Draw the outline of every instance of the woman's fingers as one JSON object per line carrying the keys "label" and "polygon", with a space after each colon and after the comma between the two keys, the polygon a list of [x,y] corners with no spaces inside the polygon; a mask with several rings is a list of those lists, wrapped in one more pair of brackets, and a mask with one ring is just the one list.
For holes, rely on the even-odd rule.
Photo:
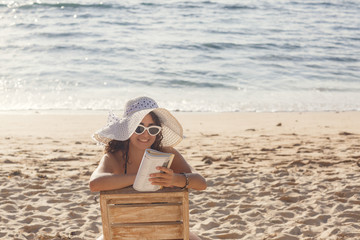
{"label": "woman's fingers", "polygon": [[167,178],[165,177],[172,177],[173,173],[173,170],[168,168],[162,167],[156,167],[158,168],[156,169],[161,171],[158,173],[154,173],[150,174],[150,177],[159,177],[159,178],[163,177]]}
{"label": "woman's fingers", "polygon": [[173,170],[169,168],[163,167],[158,166],[156,169],[169,174],[173,174]]}
{"label": "woman's fingers", "polygon": [[172,181],[168,179],[160,178],[151,178],[149,179],[152,185],[158,185],[168,187],[173,186]]}
{"label": "woman's fingers", "polygon": [[159,185],[169,187],[167,186],[172,186],[173,176],[173,170],[168,168],[162,167],[157,167],[157,170],[161,171],[159,172],[161,173],[156,173],[150,174],[150,176],[149,181],[152,182],[153,185]]}

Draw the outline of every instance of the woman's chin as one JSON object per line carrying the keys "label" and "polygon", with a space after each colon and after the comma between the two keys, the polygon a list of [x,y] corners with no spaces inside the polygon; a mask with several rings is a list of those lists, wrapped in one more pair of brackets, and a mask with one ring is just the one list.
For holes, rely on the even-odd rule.
{"label": "woman's chin", "polygon": [[150,146],[154,143],[151,141],[142,141],[138,140],[136,143],[137,148],[140,149],[144,150],[150,148],[152,147]]}

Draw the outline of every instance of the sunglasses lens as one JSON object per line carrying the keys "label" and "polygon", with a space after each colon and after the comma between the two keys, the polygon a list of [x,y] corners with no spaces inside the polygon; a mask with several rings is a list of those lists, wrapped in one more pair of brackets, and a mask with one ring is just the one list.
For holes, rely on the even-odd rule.
{"label": "sunglasses lens", "polygon": [[145,128],[142,126],[140,125],[136,128],[135,133],[140,134],[142,134],[144,132]]}
{"label": "sunglasses lens", "polygon": [[152,135],[157,135],[160,131],[160,129],[155,127],[150,127],[148,130],[151,136]]}

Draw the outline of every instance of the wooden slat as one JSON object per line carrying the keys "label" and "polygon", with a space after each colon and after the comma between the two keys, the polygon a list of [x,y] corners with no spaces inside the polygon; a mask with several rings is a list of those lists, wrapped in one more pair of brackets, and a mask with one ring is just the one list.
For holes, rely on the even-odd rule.
{"label": "wooden slat", "polygon": [[183,195],[182,209],[183,225],[183,235],[184,233],[183,239],[188,240],[189,238],[189,195],[187,190]]}
{"label": "wooden slat", "polygon": [[148,222],[159,222],[174,221],[178,221],[182,220],[182,208],[181,204],[137,204],[133,205],[112,205],[109,209],[109,218],[110,222],[115,223],[133,223],[137,222],[141,223]]}
{"label": "wooden slat", "polygon": [[178,188],[164,188],[160,190],[153,192],[154,191],[148,192],[141,192],[137,191],[131,187],[125,187],[127,188],[117,189],[118,190],[101,191],[101,193],[108,194],[127,194],[125,195],[134,194],[154,194],[179,193],[187,191],[187,190],[182,189]]}
{"label": "wooden slat", "polygon": [[169,195],[165,196],[153,196],[147,195],[133,196],[135,195],[128,196],[124,196],[114,195],[113,197],[107,200],[109,205],[110,204],[127,204],[146,203],[159,203],[163,202],[174,203],[182,202],[182,195],[178,196]]}
{"label": "wooden slat", "polygon": [[147,239],[184,239],[183,234],[183,226],[179,223],[167,223],[159,224],[136,224],[128,225],[130,224],[113,226],[112,228],[113,238],[111,238],[115,240],[119,239],[124,240]]}
{"label": "wooden slat", "polygon": [[[100,201],[102,217],[104,240],[117,239],[182,239],[189,240],[189,219],[188,190],[174,189],[171,188],[160,190],[156,192],[138,192],[131,188],[109,191],[103,191],[100,195]],[[121,224],[115,222],[117,221],[121,222]],[[129,222],[126,224],[123,222]]]}
{"label": "wooden slat", "polygon": [[103,195],[100,195],[100,200],[101,212],[103,231],[104,239],[107,240],[111,239],[111,231],[109,217],[109,211],[106,198],[105,199]]}

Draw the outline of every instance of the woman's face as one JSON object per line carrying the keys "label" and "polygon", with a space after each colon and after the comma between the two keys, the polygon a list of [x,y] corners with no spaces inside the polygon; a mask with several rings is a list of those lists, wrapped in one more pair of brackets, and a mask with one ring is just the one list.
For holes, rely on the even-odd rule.
{"label": "woman's face", "polygon": [[[135,148],[140,150],[144,150],[151,147],[154,142],[155,142],[156,136],[150,136],[147,130],[140,135],[133,133],[131,137],[130,138],[130,148]],[[151,125],[156,125],[152,118],[150,114],[147,114],[143,119],[140,124],[146,127],[153,126]]]}

